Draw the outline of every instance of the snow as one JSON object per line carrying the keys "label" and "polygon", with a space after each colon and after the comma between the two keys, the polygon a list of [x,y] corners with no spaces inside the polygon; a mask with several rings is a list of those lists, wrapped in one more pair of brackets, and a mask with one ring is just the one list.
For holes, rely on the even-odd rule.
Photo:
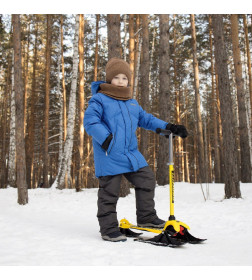
{"label": "snow", "polygon": [[[252,244],[251,240],[252,224],[252,184],[241,184],[242,199],[232,199],[224,200],[224,184],[209,184],[209,198],[205,201],[199,184],[175,183],[175,215],[177,219],[189,225],[191,234],[200,238],[208,238],[205,243],[197,245],[187,244],[180,248],[160,247],[133,241],[130,237],[126,242],[115,243],[103,241],[100,236],[98,222],[96,217],[97,207],[97,189],[85,189],[77,194],[74,189],[60,190],[54,188],[46,189],[35,189],[29,190],[29,204],[22,206],[17,203],[17,189],[9,188],[0,190],[0,266],[148,266],[252,266]],[[118,214],[118,219],[126,218],[132,223],[136,223],[135,212],[135,200],[134,189],[132,189],[131,194],[124,198],[119,199],[117,208]],[[157,186],[155,198],[157,212],[159,217],[165,219],[169,216],[169,185],[164,186]],[[203,189],[206,194],[206,186],[204,185]],[[151,233],[144,233],[145,236]]]}

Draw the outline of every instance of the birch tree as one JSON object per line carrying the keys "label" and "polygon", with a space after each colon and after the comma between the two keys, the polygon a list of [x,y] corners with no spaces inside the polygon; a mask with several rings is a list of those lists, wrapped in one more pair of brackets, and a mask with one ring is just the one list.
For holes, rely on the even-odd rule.
{"label": "birch tree", "polygon": [[2,133],[1,138],[2,144],[2,148],[0,151],[0,188],[6,188],[7,186],[6,174],[7,174],[6,158],[7,142],[6,144],[7,128],[7,114],[8,102],[8,98],[10,86],[9,79],[10,81],[11,71],[11,56],[9,53],[8,60],[9,64],[6,76],[7,85],[4,91],[2,114],[3,116],[1,117],[2,121]]}
{"label": "birch tree", "polygon": [[12,70],[11,79],[12,83],[11,90],[11,107],[10,126],[10,131],[9,152],[8,171],[8,183],[11,187],[15,187],[16,185],[16,154],[15,135],[15,128],[16,130],[15,123],[15,100],[14,81],[14,53],[13,51],[12,60]]}
{"label": "birch tree", "polygon": [[[57,73],[58,71],[57,80],[57,90],[59,98],[59,108],[60,112],[59,127],[59,159],[58,157],[59,166],[61,166],[61,164],[63,153],[64,133],[64,120],[63,122],[64,116],[64,93],[63,91],[61,92],[60,74],[62,58],[62,51],[61,46],[62,38],[63,37],[59,36],[58,47],[58,64]],[[60,29],[59,31],[61,35],[61,33],[62,25],[60,25]],[[61,22],[62,20],[62,15],[61,17]]]}
{"label": "birch tree", "polygon": [[200,183],[205,182],[205,158],[204,151],[203,134],[203,130],[201,112],[200,108],[201,106],[199,88],[199,70],[197,57],[196,38],[195,23],[195,19],[194,14],[190,14],[191,24],[192,43],[193,57],[194,78],[195,98],[196,114],[197,118],[196,123],[197,129],[198,151],[199,151],[198,156],[199,167]]}
{"label": "birch tree", "polygon": [[67,131],[66,139],[64,144],[63,155],[62,161],[59,169],[58,180],[58,184],[57,188],[62,189],[67,187],[67,182],[70,172],[72,156],[73,144],[74,130],[75,122],[76,100],[77,77],[78,73],[78,51],[79,29],[79,15],[76,15],[75,20],[75,30],[73,48],[74,48],[73,55],[72,79],[69,101]]}
{"label": "birch tree", "polygon": [[63,99],[63,119],[64,135],[63,139],[65,142],[66,137],[67,127],[67,121],[66,110],[67,112],[66,105],[66,87],[65,82],[64,57],[64,50],[63,33],[63,15],[61,15],[61,21],[60,25],[61,33],[60,31],[61,37],[61,61],[62,77],[62,81]]}

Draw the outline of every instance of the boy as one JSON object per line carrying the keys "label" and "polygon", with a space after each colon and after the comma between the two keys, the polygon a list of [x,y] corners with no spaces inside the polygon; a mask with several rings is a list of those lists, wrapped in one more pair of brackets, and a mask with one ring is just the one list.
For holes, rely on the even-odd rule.
{"label": "boy", "polygon": [[128,63],[121,59],[117,58],[111,58],[106,65],[106,82],[99,81],[91,83],[92,96],[84,117],[84,127],[88,134],[92,136],[94,153],[95,173],[99,180],[98,203],[98,211],[97,215],[100,227],[101,236],[104,240],[116,242],[119,241],[126,241],[126,237],[122,235],[118,227],[116,208],[119,194],[121,178],[123,174],[135,187],[137,224],[142,227],[147,226],[161,228],[165,225],[165,221],[158,218],[155,208],[154,199],[155,178],[153,173],[143,156],[138,150],[137,144],[136,129],[139,127],[154,131],[158,128],[164,129],[168,129],[182,137],[187,137],[187,132],[184,126],[171,124],[154,117],[153,115],[146,113],[132,96],[131,89],[129,83],[131,79],[131,72]]}

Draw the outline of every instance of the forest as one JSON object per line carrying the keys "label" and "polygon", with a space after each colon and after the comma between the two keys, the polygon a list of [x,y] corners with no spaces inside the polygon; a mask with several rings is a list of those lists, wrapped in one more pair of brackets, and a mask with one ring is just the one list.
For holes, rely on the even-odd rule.
{"label": "forest", "polygon": [[[98,183],[94,170],[92,139],[85,131],[83,125],[84,114],[91,96],[91,85],[93,81],[105,80],[105,67],[108,60],[113,57],[120,57],[129,63],[132,74],[131,81],[133,96],[145,111],[167,122],[185,125],[189,134],[186,139],[174,138],[175,182],[203,183],[225,183],[225,198],[241,198],[240,183],[252,182],[252,81],[251,66],[252,16],[244,14],[70,14],[1,14],[0,19],[0,188],[15,187],[18,191],[18,204],[28,204],[28,189],[57,187],[59,189],[72,188],[78,191],[87,188],[98,188]],[[137,132],[139,148],[155,175],[158,186],[168,184],[168,139],[150,131],[139,128]],[[131,187],[127,181],[122,180],[120,196],[127,196]]]}

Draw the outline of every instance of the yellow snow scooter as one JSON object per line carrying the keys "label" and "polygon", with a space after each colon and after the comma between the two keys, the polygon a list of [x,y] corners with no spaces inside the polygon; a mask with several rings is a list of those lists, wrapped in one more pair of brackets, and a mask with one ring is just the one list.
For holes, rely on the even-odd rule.
{"label": "yellow snow scooter", "polygon": [[[174,212],[174,175],[173,152],[173,138],[178,135],[173,134],[171,131],[158,128],[156,131],[158,134],[166,136],[168,138],[169,136],[169,176],[170,198],[170,213],[169,220],[165,224],[163,229],[152,228],[146,227],[139,227],[136,225],[132,224],[127,220],[123,218],[120,222],[120,231],[128,237],[135,237],[134,241],[138,241],[155,245],[163,246],[176,247],[180,246],[186,243],[197,244],[207,240],[194,237],[187,231],[190,230],[188,225],[182,222],[175,219]],[[133,229],[155,233],[159,234],[151,238],[143,237],[139,236],[143,233],[137,233],[130,230]]]}

